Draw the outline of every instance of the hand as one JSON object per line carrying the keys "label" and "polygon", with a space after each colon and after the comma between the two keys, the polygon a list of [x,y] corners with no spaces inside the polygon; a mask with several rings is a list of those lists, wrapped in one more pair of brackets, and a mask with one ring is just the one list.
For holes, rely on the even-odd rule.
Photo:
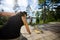
{"label": "hand", "polygon": [[31,32],[28,33],[31,34]]}

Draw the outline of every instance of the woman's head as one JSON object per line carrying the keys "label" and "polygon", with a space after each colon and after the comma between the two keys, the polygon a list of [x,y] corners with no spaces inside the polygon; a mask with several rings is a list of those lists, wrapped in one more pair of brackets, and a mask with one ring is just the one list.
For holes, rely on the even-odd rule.
{"label": "woman's head", "polygon": [[17,14],[21,15],[22,16],[26,15],[27,17],[27,12],[23,11],[24,12],[18,12]]}
{"label": "woman's head", "polygon": [[27,17],[27,12],[24,11],[23,14],[25,14]]}

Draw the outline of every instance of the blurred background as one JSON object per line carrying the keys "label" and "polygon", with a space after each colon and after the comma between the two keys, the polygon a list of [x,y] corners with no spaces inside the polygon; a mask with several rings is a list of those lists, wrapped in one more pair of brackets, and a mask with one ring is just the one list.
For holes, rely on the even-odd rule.
{"label": "blurred background", "polygon": [[[28,23],[31,25],[42,24],[50,22],[60,22],[60,0],[0,0],[0,12],[11,12],[15,13],[19,11],[26,11],[28,15],[27,18]],[[2,24],[4,20],[3,18],[2,21],[0,16],[0,24]]]}

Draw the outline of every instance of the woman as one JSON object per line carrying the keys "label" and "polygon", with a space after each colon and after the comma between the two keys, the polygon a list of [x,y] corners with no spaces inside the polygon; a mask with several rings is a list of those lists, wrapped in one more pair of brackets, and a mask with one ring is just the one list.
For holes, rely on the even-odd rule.
{"label": "woman", "polygon": [[[24,26],[25,24],[26,29],[29,34],[31,34],[30,30],[28,26],[27,20],[26,19],[27,13],[25,12],[20,12],[16,14],[13,14],[8,20],[6,24],[4,25],[3,26],[1,30],[0,31],[0,40],[22,40],[22,38],[21,35],[22,37],[20,30],[23,24]],[[10,14],[6,14],[7,17],[9,15],[10,16]],[[5,15],[4,14],[4,16],[5,16]],[[27,39],[26,38],[26,40],[27,40]]]}

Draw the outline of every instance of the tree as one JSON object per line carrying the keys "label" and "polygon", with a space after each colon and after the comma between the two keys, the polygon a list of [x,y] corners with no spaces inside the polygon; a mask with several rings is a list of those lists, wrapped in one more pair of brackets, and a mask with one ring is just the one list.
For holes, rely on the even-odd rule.
{"label": "tree", "polygon": [[51,0],[52,6],[52,12],[53,10],[53,5],[59,1],[60,0]]}
{"label": "tree", "polygon": [[60,0],[51,0],[52,3],[58,3],[56,2]]}
{"label": "tree", "polygon": [[39,18],[40,14],[38,10],[36,13],[36,24],[39,24],[40,18],[40,16]]}
{"label": "tree", "polygon": [[[60,10],[59,12],[60,8],[59,10],[60,6],[56,7],[58,8],[54,8],[56,9],[55,13],[56,11],[55,15],[55,19],[58,20],[60,17],[59,18],[60,14],[60,12],[59,14]],[[58,0],[51,0],[52,4],[58,3],[60,1]],[[56,6],[57,6],[57,5],[56,4]]]}
{"label": "tree", "polygon": [[47,0],[38,0],[38,3],[41,4],[45,2]]}
{"label": "tree", "polygon": [[56,18],[57,20],[60,19],[60,6],[56,7],[58,8],[54,8],[56,9]]}
{"label": "tree", "polygon": [[38,3],[43,5],[43,16],[42,14],[43,18],[43,22],[45,23],[46,17],[46,0],[38,0]]}

